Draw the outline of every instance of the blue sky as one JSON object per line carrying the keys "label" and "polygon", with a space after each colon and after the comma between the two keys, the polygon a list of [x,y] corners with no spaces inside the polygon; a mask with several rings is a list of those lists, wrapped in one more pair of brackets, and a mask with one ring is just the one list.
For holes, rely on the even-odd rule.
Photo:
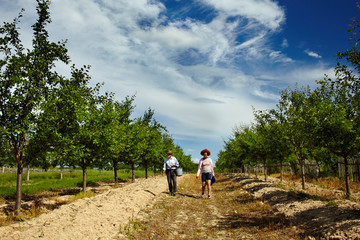
{"label": "blue sky", "polygon": [[[274,108],[279,96],[279,91],[297,84],[315,86],[315,80],[323,79],[324,73],[333,77],[333,68],[336,62],[335,53],[349,48],[347,30],[352,18],[358,14],[354,0],[281,0],[277,1],[265,0],[90,0],[53,0],[50,7],[52,22],[48,28],[52,41],[68,39],[67,45],[72,62],[78,66],[91,65],[92,84],[104,82],[103,90],[114,92],[118,100],[136,94],[134,117],[140,116],[150,107],[155,110],[155,118],[167,128],[177,144],[183,148],[186,154],[191,154],[194,161],[200,158],[199,152],[204,148],[210,149],[212,158],[216,161],[218,152],[223,148],[223,141],[230,137],[234,127],[243,124],[248,124],[253,120],[252,107],[258,110]],[[23,40],[30,49],[31,43],[31,26],[36,20],[36,0],[0,0],[0,21],[11,21],[23,7],[25,12],[20,25]],[[60,64],[56,67],[64,75],[68,74],[68,68]]]}

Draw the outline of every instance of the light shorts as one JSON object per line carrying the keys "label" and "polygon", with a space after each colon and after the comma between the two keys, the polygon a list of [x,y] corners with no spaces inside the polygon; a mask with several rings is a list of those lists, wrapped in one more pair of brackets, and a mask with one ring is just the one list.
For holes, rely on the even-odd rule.
{"label": "light shorts", "polygon": [[212,173],[210,172],[208,173],[202,173],[202,182],[205,182],[207,180],[211,180],[212,176]]}

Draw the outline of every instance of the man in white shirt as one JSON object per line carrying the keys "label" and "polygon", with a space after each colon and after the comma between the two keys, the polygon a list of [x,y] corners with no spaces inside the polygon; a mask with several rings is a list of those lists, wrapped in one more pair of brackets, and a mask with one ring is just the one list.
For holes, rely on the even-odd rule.
{"label": "man in white shirt", "polygon": [[165,158],[164,163],[163,172],[163,176],[166,172],[169,189],[169,193],[173,196],[175,196],[177,188],[177,183],[176,168],[179,167],[179,163],[177,159],[173,156],[171,155],[173,154],[171,150],[170,149],[167,153],[167,158]]}

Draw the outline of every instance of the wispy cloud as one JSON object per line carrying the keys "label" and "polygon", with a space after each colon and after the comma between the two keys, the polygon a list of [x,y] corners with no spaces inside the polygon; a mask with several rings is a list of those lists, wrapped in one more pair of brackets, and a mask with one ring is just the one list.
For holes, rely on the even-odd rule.
{"label": "wispy cloud", "polygon": [[271,30],[277,30],[285,20],[285,14],[283,10],[277,3],[270,0],[255,1],[253,0],[240,0],[242,1],[234,0],[224,0],[220,1],[216,0],[200,0],[207,4],[212,5],[213,7],[229,16],[240,16],[245,18],[251,20],[255,21],[268,28]]}
{"label": "wispy cloud", "polygon": [[287,39],[283,39],[282,44],[281,43],[282,48],[286,48],[289,47],[289,44]]}
{"label": "wispy cloud", "polygon": [[307,49],[307,50],[304,51],[308,56],[316,58],[322,58],[322,56],[315,52],[311,51]]}

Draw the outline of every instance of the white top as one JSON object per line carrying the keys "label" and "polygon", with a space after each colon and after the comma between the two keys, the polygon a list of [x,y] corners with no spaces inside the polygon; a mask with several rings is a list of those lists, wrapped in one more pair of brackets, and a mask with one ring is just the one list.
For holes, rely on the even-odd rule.
{"label": "white top", "polygon": [[213,163],[211,158],[207,157],[206,159],[202,158],[200,159],[198,168],[197,175],[198,177],[200,174],[201,173],[209,173],[211,172],[213,176],[215,175],[214,172],[213,167]]}
{"label": "white top", "polygon": [[[163,170],[170,169],[177,169],[175,168],[178,167],[179,167],[179,163],[177,159],[173,156],[170,157],[172,158],[166,158],[164,161],[164,165]],[[176,167],[170,167],[172,166],[170,165],[176,165],[176,166]]]}

